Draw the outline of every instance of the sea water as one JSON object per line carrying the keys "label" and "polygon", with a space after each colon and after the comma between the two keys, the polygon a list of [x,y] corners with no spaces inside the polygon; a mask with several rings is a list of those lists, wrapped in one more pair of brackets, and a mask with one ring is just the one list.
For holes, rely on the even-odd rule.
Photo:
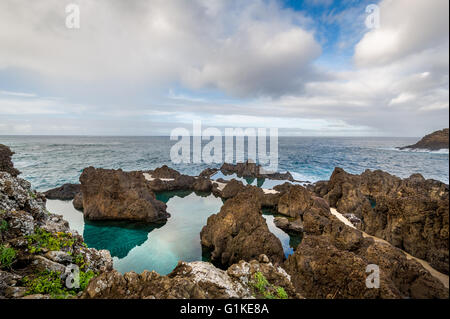
{"label": "sea water", "polygon": [[[170,149],[176,142],[167,137],[90,137],[44,136],[0,136],[0,143],[10,146],[16,154],[12,157],[16,167],[22,171],[22,177],[30,181],[33,187],[41,191],[56,187],[66,183],[76,183],[83,169],[88,166],[129,170],[142,170],[153,169],[166,164],[185,174],[196,175],[207,167],[220,167],[220,164],[173,164],[170,160]],[[425,152],[401,151],[394,147],[414,144],[419,138],[354,137],[280,137],[278,149],[279,157],[279,171],[290,171],[296,180],[313,182],[328,179],[335,167],[340,167],[351,173],[359,174],[368,169],[380,169],[403,178],[419,172],[425,177],[449,183],[449,151]]]}

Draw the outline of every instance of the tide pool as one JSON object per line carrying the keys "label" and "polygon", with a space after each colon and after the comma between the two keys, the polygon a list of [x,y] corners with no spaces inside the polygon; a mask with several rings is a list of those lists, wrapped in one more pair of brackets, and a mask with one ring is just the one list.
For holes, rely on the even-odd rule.
{"label": "tide pool", "polygon": [[[157,198],[167,204],[167,211],[172,215],[165,224],[148,224],[136,222],[120,221],[85,221],[82,213],[73,208],[71,201],[47,200],[47,208],[50,212],[63,215],[70,224],[70,228],[82,234],[88,246],[93,248],[109,250],[114,262],[114,268],[121,273],[132,271],[139,273],[145,270],[153,270],[163,275],[170,273],[176,266],[179,261],[209,261],[209,251],[202,250],[200,238],[200,230],[206,225],[208,216],[219,212],[223,203],[222,199],[216,197],[211,194],[188,192],[168,192],[157,194]],[[300,237],[290,235],[275,226],[273,222],[274,216],[270,210],[264,210],[263,215],[271,232],[275,234],[280,240],[286,257],[292,254],[299,241]]]}

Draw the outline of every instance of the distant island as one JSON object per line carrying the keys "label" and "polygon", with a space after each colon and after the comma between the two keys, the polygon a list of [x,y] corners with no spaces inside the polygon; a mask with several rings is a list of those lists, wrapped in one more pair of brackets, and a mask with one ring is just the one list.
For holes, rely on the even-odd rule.
{"label": "distant island", "polygon": [[424,149],[434,151],[442,149],[449,149],[449,128],[444,129],[439,131],[436,131],[423,137],[420,141],[413,145],[406,146],[398,148],[402,150],[407,149]]}

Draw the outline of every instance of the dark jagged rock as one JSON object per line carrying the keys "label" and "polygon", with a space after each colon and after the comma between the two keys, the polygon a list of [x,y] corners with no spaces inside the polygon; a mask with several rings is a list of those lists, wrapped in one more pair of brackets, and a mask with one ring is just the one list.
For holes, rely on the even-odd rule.
{"label": "dark jagged rock", "polygon": [[442,149],[449,149],[449,128],[444,129],[439,131],[436,131],[423,137],[420,141],[413,145],[401,147],[398,149],[424,149],[434,151]]}
{"label": "dark jagged rock", "polygon": [[192,188],[193,186],[193,190],[199,192],[211,192],[212,188],[212,183],[209,179],[201,177],[198,177],[194,182]]}
{"label": "dark jagged rock", "polygon": [[211,256],[212,261],[225,266],[228,266],[240,260],[244,260],[248,261],[257,257],[261,254],[266,254],[274,263],[281,263],[284,258],[283,250],[280,242],[278,238],[270,232],[266,223],[260,212],[260,204],[257,198],[247,193],[241,193],[236,196],[226,201],[218,214],[211,215],[208,219],[207,225],[203,227],[200,235],[202,245],[212,251]]}
{"label": "dark jagged rock", "polygon": [[151,171],[147,171],[148,173],[152,175],[153,178],[175,179],[181,175],[181,173],[180,173],[174,169],[171,168],[166,165],[164,165],[161,167]]}
{"label": "dark jagged rock", "polygon": [[[434,277],[416,261],[407,257],[405,253],[387,243],[376,240],[364,236],[361,231],[351,228],[340,221],[324,207],[307,211],[304,215],[304,228],[305,236],[293,255],[291,255],[285,263],[285,269],[292,277],[292,281],[298,292],[308,298],[389,298],[448,298],[448,290],[438,279]],[[365,272],[368,265],[377,265],[380,270],[380,284],[379,289],[370,288],[366,286],[366,280],[370,274]]]}
{"label": "dark jagged rock", "polygon": [[150,222],[165,222],[170,215],[166,211],[166,205],[157,200],[151,188],[141,172],[125,172],[121,170],[116,170],[98,169],[90,167],[83,170],[80,177],[84,216],[88,219],[93,220],[130,220]]}
{"label": "dark jagged rock", "polygon": [[274,220],[274,224],[279,228],[287,232],[300,233],[304,232],[303,231],[303,223],[300,217],[294,220],[289,220],[288,218],[284,217],[275,217]]}
{"label": "dark jagged rock", "polygon": [[199,175],[199,177],[209,178],[213,175],[219,171],[219,169],[213,168],[206,168],[206,169],[202,171]]}
{"label": "dark jagged rock", "polygon": [[234,164],[225,163],[221,166],[220,170],[223,174],[228,175],[235,174],[239,177],[266,178],[276,180],[288,180],[293,181],[294,179],[289,172],[283,173],[274,172],[269,174],[267,173],[261,172],[261,166],[249,161],[245,161],[247,162]]}
{"label": "dark jagged rock", "polygon": [[[414,256],[427,261],[436,269],[447,274],[449,270],[449,190],[448,185],[434,180],[425,180],[419,173],[403,180],[385,172],[368,170],[360,175],[352,175],[339,168],[336,168],[327,185],[324,197],[332,207],[336,207],[342,214],[354,214],[361,221],[359,228],[369,234],[383,239]],[[318,191],[323,194],[325,190]]]}
{"label": "dark jagged rock", "polygon": [[15,152],[12,152],[8,146],[1,144],[0,145],[0,172],[6,172],[13,176],[13,177],[17,177],[20,173],[20,171],[15,168],[11,158],[14,153]]}
{"label": "dark jagged rock", "polygon": [[298,185],[296,185],[289,188],[280,198],[278,204],[278,213],[295,218],[302,216],[304,212],[308,210],[313,204],[313,199],[310,192],[305,188]]}
{"label": "dark jagged rock", "polygon": [[229,267],[227,271],[216,268],[211,264],[204,262],[179,262],[178,266],[167,276],[162,276],[154,272],[145,271],[139,275],[133,272],[122,275],[115,271],[105,273],[90,282],[82,298],[87,299],[204,299],[220,299],[251,298],[260,297],[253,285],[256,273],[262,274],[271,286],[283,288],[289,298],[302,298],[296,292],[290,281],[289,276],[280,268],[266,262],[253,260],[249,262],[242,261]]}
{"label": "dark jagged rock", "polygon": [[241,181],[238,181],[234,179],[230,180],[223,189],[221,193],[221,197],[225,199],[231,198],[235,196],[239,193],[243,191],[245,188],[245,187]]}
{"label": "dark jagged rock", "polygon": [[44,193],[47,199],[69,200],[73,200],[75,196],[75,195],[79,193],[81,189],[81,185],[79,184],[69,184],[69,183],[61,186],[57,188],[51,189],[45,192]]}

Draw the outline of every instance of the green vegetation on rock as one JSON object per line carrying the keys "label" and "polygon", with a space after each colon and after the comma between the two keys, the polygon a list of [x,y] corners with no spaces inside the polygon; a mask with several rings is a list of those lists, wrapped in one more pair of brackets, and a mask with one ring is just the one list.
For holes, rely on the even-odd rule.
{"label": "green vegetation on rock", "polygon": [[14,248],[7,247],[3,245],[0,245],[0,268],[10,268],[15,259],[17,254]]}
{"label": "green vegetation on rock", "polygon": [[55,234],[50,233],[40,228],[37,228],[34,234],[27,236],[26,237],[28,241],[28,248],[31,253],[38,253],[45,249],[52,251],[58,251],[66,247],[71,247],[75,242],[75,240],[70,233],[65,233],[59,232]]}
{"label": "green vegetation on rock", "polygon": [[252,281],[251,285],[254,289],[255,294],[262,296],[266,299],[289,299],[288,295],[285,290],[281,287],[271,285],[269,282],[261,272],[256,272]]}
{"label": "green vegetation on rock", "polygon": [[80,292],[85,290],[91,279],[97,275],[92,271],[90,270],[86,272],[82,271],[79,272],[79,288],[67,288],[63,279],[59,272],[49,271],[45,271],[24,277],[22,280],[23,285],[28,288],[26,295],[40,294],[49,295],[55,299],[67,299],[76,296]]}
{"label": "green vegetation on rock", "polygon": [[3,231],[4,233],[8,228],[9,226],[6,220],[1,220],[0,218],[0,235]]}

